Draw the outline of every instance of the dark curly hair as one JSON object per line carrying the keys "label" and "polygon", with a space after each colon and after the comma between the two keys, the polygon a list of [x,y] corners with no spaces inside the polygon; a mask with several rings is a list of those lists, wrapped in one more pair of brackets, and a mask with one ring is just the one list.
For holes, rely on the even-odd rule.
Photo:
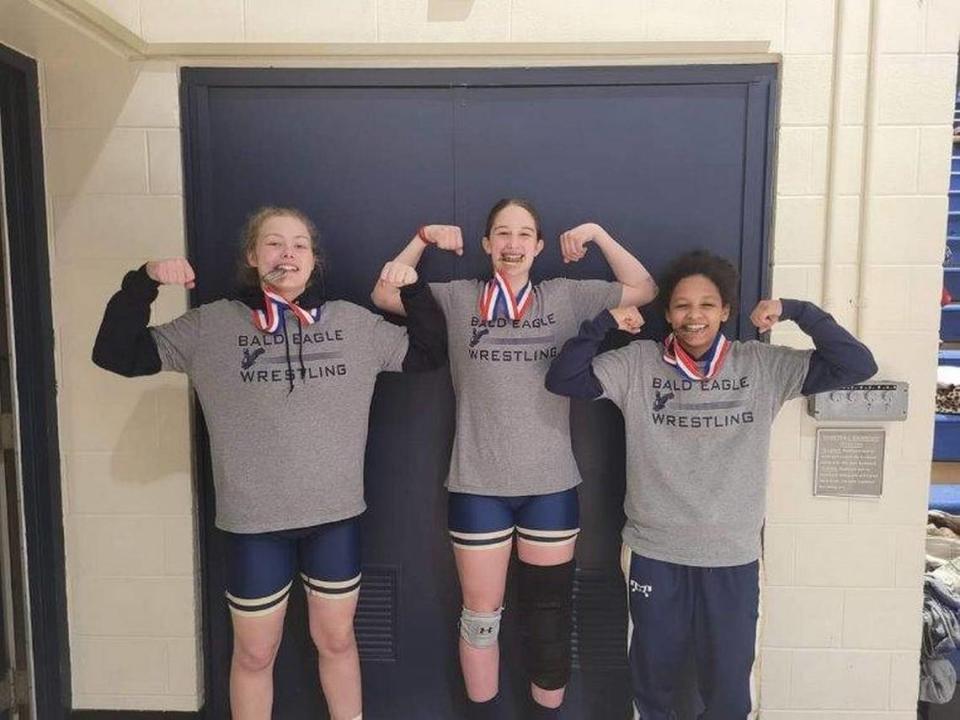
{"label": "dark curly hair", "polygon": [[677,284],[685,278],[696,275],[706,276],[717,288],[723,305],[728,306],[733,310],[737,308],[739,284],[739,273],[733,264],[725,258],[713,254],[705,250],[696,250],[680,256],[673,260],[662,275],[660,286],[660,297],[665,307],[669,307],[670,301]]}

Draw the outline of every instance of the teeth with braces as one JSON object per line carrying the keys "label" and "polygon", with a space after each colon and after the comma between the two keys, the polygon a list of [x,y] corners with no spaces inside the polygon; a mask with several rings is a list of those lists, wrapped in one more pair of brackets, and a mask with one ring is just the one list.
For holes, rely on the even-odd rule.
{"label": "teeth with braces", "polygon": [[287,270],[279,268],[275,268],[264,275],[262,278],[263,281],[270,283],[280,279],[286,274]]}

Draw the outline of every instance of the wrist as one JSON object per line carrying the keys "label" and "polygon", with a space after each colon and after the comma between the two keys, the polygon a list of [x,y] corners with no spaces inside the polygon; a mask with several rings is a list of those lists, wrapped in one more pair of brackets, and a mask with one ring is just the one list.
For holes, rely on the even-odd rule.
{"label": "wrist", "polygon": [[121,284],[122,289],[151,301],[157,296],[160,283],[149,276],[146,270],[146,264],[136,270],[128,272],[124,277]]}
{"label": "wrist", "polygon": [[426,282],[419,276],[414,281],[397,289],[402,298],[408,298],[418,294],[427,288]]}
{"label": "wrist", "polygon": [[605,230],[603,227],[595,223],[591,223],[590,226],[591,230],[590,237],[593,242],[599,246],[603,246],[612,241],[613,239]]}
{"label": "wrist", "polygon": [[604,332],[608,332],[619,327],[619,322],[610,309],[605,309],[598,314],[594,319],[595,326],[600,330]]}
{"label": "wrist", "polygon": [[795,320],[800,314],[803,308],[803,302],[798,300],[793,299],[779,298],[781,309],[780,320]]}
{"label": "wrist", "polygon": [[417,231],[416,236],[423,245],[425,247],[429,245],[436,244],[429,237],[427,234],[426,229],[427,226],[420,226]]}

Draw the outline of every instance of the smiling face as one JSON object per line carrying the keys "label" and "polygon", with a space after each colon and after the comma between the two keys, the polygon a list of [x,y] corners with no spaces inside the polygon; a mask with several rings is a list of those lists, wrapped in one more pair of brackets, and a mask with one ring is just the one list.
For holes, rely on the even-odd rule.
{"label": "smiling face", "polygon": [[482,242],[483,249],[491,258],[494,269],[506,277],[515,293],[527,282],[534,259],[543,249],[544,243],[538,236],[537,222],[529,211],[518,205],[507,205],[496,214],[487,235]]}
{"label": "smiling face", "polygon": [[285,299],[292,300],[302,294],[310,280],[316,262],[309,230],[302,220],[289,215],[275,215],[264,220],[260,226],[254,249],[248,252],[247,259],[249,266],[255,268],[261,278],[276,270],[284,270],[283,274],[269,283]]}
{"label": "smiling face", "polygon": [[695,358],[699,358],[709,349],[720,330],[720,325],[730,317],[730,305],[724,305],[718,287],[706,276],[698,274],[685,277],[677,283],[670,297],[666,313],[666,319],[684,350]]}

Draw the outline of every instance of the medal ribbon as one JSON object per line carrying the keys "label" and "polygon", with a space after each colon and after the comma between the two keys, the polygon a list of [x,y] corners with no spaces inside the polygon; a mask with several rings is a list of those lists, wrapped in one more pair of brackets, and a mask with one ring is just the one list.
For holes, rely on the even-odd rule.
{"label": "medal ribbon", "polygon": [[529,280],[515,297],[506,278],[502,276],[499,272],[495,271],[492,279],[487,282],[481,294],[479,302],[479,313],[482,320],[489,321],[502,317],[506,317],[512,320],[518,320],[522,318],[532,302],[533,294],[532,284]]}
{"label": "medal ribbon", "polygon": [[317,320],[319,313],[319,307],[308,311],[295,302],[289,302],[281,296],[270,290],[263,288],[265,310],[253,310],[252,317],[254,326],[262,332],[275,333],[279,327],[284,306],[288,308],[297,316],[301,326],[308,326]]}
{"label": "medal ribbon", "polygon": [[[676,339],[672,332],[664,342],[664,351],[663,360],[667,363],[676,367],[680,374],[692,380],[698,380],[711,379],[719,373],[732,344],[722,333],[718,334],[711,347],[703,356],[699,362],[687,353]],[[706,371],[701,371],[701,365]]]}

